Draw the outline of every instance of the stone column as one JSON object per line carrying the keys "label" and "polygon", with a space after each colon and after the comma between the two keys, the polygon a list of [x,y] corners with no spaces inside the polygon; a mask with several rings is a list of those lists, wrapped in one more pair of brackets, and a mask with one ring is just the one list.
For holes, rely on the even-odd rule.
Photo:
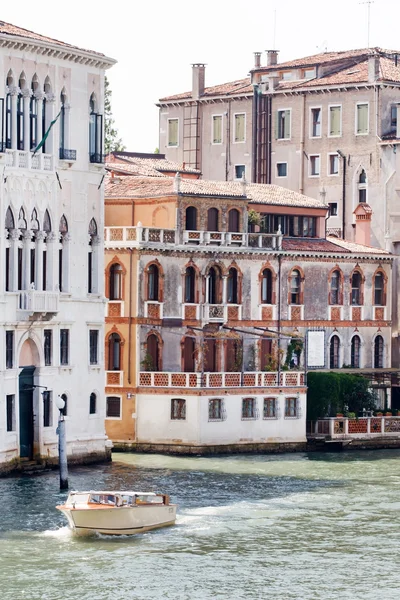
{"label": "stone column", "polygon": [[23,104],[24,126],[24,151],[30,151],[30,104],[31,90],[27,89],[22,90],[23,100]]}
{"label": "stone column", "polygon": [[35,264],[35,290],[43,290],[43,249],[44,241],[46,237],[46,232],[42,231],[36,231],[36,241]]}
{"label": "stone column", "polygon": [[30,289],[30,275],[31,277],[30,268],[30,256],[31,242],[32,232],[29,230],[23,230],[23,241],[22,264],[22,289],[26,290]]}
{"label": "stone column", "polygon": [[[53,119],[54,121],[55,101],[55,95],[49,92],[46,96],[46,122],[47,129]],[[57,146],[58,141],[59,137],[57,131],[58,133],[58,128],[54,125],[46,141],[46,154],[52,154]]]}
{"label": "stone column", "polygon": [[42,139],[45,132],[42,127],[43,115],[43,102],[44,94],[40,91],[35,92],[35,97],[37,101],[37,122],[36,141],[36,145],[38,145]]}
{"label": "stone column", "polygon": [[228,279],[226,275],[225,274],[222,278],[222,304],[225,305],[226,305],[227,301],[227,279]]}
{"label": "stone column", "polygon": [[11,147],[14,151],[17,147],[17,104],[19,91],[20,91],[18,87],[14,86],[15,87],[10,88],[11,102]]}
{"label": "stone column", "polygon": [[18,248],[20,233],[19,229],[10,230],[10,286],[10,291],[18,291]]}
{"label": "stone column", "polygon": [[63,282],[63,292],[70,292],[70,259],[71,237],[71,233],[65,233],[62,238],[63,262],[63,270],[62,274]]}

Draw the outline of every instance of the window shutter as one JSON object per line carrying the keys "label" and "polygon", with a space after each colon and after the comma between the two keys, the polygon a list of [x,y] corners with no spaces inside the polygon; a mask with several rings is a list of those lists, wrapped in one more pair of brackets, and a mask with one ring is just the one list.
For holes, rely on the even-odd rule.
{"label": "window shutter", "polygon": [[222,117],[220,116],[213,116],[213,143],[221,143],[222,141]]}
{"label": "window shutter", "polygon": [[285,121],[284,134],[284,138],[286,139],[290,138],[291,128],[291,119],[290,121],[291,116],[291,112],[290,110],[286,110],[285,113]]}
{"label": "window shutter", "polygon": [[278,111],[276,112],[275,125],[275,139],[279,139],[279,124],[280,112],[282,111]]}
{"label": "window shutter", "polygon": [[2,153],[5,149],[5,123],[4,102],[4,98],[0,98],[0,150]]}
{"label": "window shutter", "polygon": [[368,106],[367,104],[363,104],[361,105],[357,105],[357,133],[367,133],[368,131]]}
{"label": "window shutter", "polygon": [[235,117],[235,142],[243,142],[245,139],[245,115],[243,114],[236,114]]}
{"label": "window shutter", "polygon": [[330,135],[340,135],[340,122],[341,108],[340,106],[330,107]]}

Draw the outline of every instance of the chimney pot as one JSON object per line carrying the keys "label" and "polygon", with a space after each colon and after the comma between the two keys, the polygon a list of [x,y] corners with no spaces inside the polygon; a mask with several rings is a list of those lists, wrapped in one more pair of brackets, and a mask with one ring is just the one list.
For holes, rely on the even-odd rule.
{"label": "chimney pot", "polygon": [[205,63],[196,63],[192,65],[192,98],[197,100],[204,94],[205,84]]}
{"label": "chimney pot", "polygon": [[368,81],[369,83],[373,83],[377,81],[379,77],[380,72],[380,58],[379,54],[374,53],[368,57]]}
{"label": "chimney pot", "polygon": [[254,52],[254,67],[256,68],[260,68],[261,64],[261,52]]}
{"label": "chimney pot", "polygon": [[278,62],[278,55],[279,51],[277,50],[266,50],[267,54],[267,66],[272,66],[277,64]]}

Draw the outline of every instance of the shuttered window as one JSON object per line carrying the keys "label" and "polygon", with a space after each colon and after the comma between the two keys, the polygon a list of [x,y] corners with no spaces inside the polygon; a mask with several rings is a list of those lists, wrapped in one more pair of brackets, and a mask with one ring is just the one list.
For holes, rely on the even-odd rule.
{"label": "shuttered window", "polygon": [[212,134],[213,144],[221,144],[222,142],[222,115],[213,115],[212,120]]}
{"label": "shuttered window", "polygon": [[368,121],[369,113],[369,108],[367,103],[363,104],[357,104],[356,113],[356,117],[357,121],[356,126],[356,130],[357,134],[367,134],[369,127]]}
{"label": "shuttered window", "polygon": [[169,119],[168,122],[168,146],[178,146],[178,119]]}
{"label": "shuttered window", "polygon": [[277,110],[276,134],[276,139],[289,139],[291,135],[291,110]]}
{"label": "shuttered window", "polygon": [[234,119],[234,141],[237,142],[244,142],[245,140],[245,115],[246,114],[243,113],[239,114],[235,114]]}
{"label": "shuttered window", "polygon": [[330,106],[329,109],[329,136],[341,136],[341,106]]}

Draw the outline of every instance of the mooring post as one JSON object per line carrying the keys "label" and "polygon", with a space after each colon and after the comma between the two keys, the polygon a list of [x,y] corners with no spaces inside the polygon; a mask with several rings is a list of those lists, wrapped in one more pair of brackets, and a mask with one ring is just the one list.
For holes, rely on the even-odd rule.
{"label": "mooring post", "polygon": [[65,405],[65,401],[59,396],[57,396],[56,405],[59,411],[59,416],[57,432],[58,436],[59,469],[60,477],[60,490],[68,489],[68,471],[67,456],[66,433],[66,425],[63,410]]}

